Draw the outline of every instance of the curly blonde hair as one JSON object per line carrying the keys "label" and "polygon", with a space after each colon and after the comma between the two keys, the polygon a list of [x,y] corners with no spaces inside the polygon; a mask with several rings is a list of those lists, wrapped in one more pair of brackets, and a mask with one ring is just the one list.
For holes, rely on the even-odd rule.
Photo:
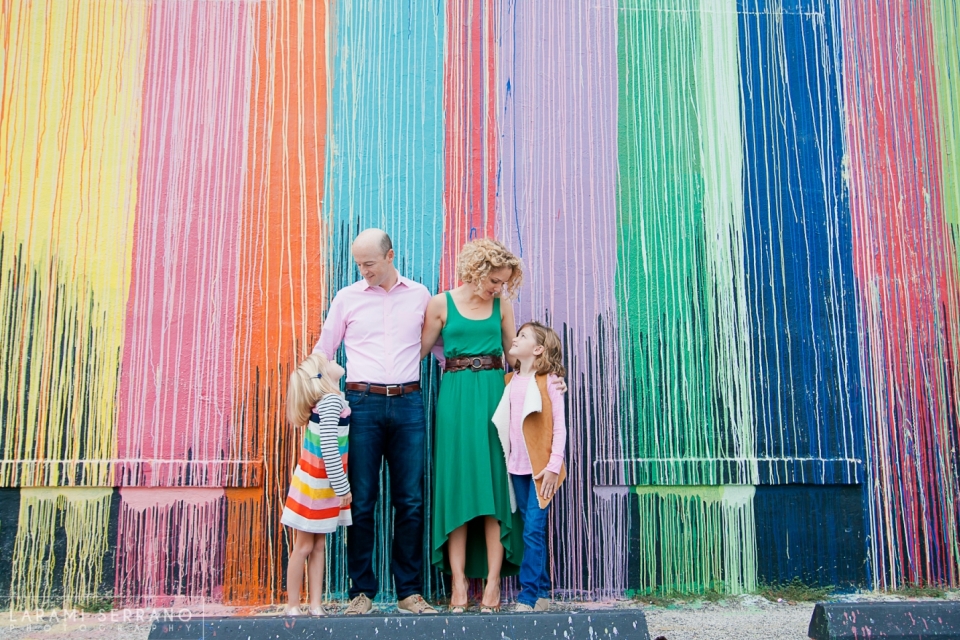
{"label": "curly blonde hair", "polygon": [[[291,375],[289,381],[286,400],[287,418],[294,426],[304,426],[309,420],[312,409],[323,396],[332,393],[340,393],[339,386],[332,383],[330,379],[326,376],[328,361],[324,355],[315,352],[306,358]],[[323,378],[317,378],[318,374],[323,374]]]}
{"label": "curly blonde hair", "polygon": [[513,272],[505,284],[506,295],[510,299],[515,298],[522,284],[523,276],[522,262],[499,241],[486,238],[481,238],[467,243],[462,248],[458,257],[457,270],[457,278],[465,284],[480,284],[492,271],[504,268],[511,268]]}
{"label": "curly blonde hair", "polygon": [[[517,331],[518,335],[525,328],[529,328],[534,334],[538,346],[544,346],[544,351],[534,359],[533,367],[538,375],[552,374],[562,377],[566,377],[566,371],[563,365],[562,343],[559,337],[553,329],[539,322],[530,321],[523,324]],[[513,368],[520,371],[520,364],[518,359]]]}

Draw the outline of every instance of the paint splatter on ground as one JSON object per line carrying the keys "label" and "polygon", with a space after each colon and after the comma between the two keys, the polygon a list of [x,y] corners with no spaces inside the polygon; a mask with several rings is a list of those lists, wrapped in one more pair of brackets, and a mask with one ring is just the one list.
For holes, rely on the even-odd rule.
{"label": "paint splatter on ground", "polygon": [[[758,595],[744,595],[725,598],[718,602],[684,602],[662,606],[643,605],[651,639],[662,636],[670,640],[746,640],[776,638],[785,640],[806,639],[814,603],[772,602]],[[88,614],[85,620],[59,620],[47,615],[42,620],[33,615],[4,613],[0,618],[0,636],[7,640],[53,640],[81,638],[96,638],[100,640],[146,640],[149,635],[149,623],[136,620],[137,610],[121,610],[99,614]],[[233,612],[243,615],[277,615],[282,607],[215,607],[191,610],[191,615],[228,615]],[[555,608],[575,611],[632,608],[642,606],[632,600],[585,603],[556,603]],[[848,601],[922,600],[877,592],[843,595],[835,599]],[[960,599],[960,592],[947,592],[945,599]],[[328,610],[336,609],[328,605]]]}
{"label": "paint splatter on ground", "polygon": [[[713,640],[730,638],[734,639],[769,638],[771,629],[779,630],[777,638],[806,638],[806,631],[813,609],[813,604],[774,604],[753,595],[742,599],[730,599],[721,604],[704,604],[684,605],[673,608],[645,607],[650,637],[665,636],[668,640],[706,638]],[[97,620],[98,613],[92,615],[93,620],[84,624],[78,621],[55,624],[32,624],[12,622],[4,618],[0,622],[0,636],[8,640],[54,640],[80,638],[96,638],[100,640],[146,640],[149,635],[149,624],[111,621],[111,613],[106,613],[104,622]],[[623,601],[614,603],[593,603],[585,606],[601,608],[638,606],[634,602]],[[114,619],[123,620],[123,612],[114,612]],[[581,605],[569,605],[571,609],[583,609]]]}

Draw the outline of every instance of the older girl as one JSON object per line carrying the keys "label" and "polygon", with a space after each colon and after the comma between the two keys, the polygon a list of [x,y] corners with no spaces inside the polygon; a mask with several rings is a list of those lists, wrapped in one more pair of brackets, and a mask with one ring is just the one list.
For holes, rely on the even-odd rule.
{"label": "older girl", "polygon": [[566,432],[562,392],[555,383],[565,375],[560,338],[552,329],[538,322],[527,322],[521,327],[508,352],[515,371],[506,376],[507,384],[501,401],[492,419],[507,450],[507,467],[515,492],[517,504],[523,520],[524,553],[519,576],[520,590],[516,611],[548,610],[551,583],[548,571],[547,519],[549,505],[566,474],[564,463]]}

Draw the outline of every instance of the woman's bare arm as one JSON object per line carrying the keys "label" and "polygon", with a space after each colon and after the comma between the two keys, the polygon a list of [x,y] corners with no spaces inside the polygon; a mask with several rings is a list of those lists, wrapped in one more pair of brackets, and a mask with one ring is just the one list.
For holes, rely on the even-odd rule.
{"label": "woman's bare arm", "polygon": [[446,308],[443,294],[440,294],[430,299],[425,314],[421,340],[421,359],[428,355],[438,340],[445,321],[445,312]]}
{"label": "woman's bare arm", "polygon": [[501,325],[503,352],[505,363],[509,360],[509,351],[512,346],[512,342],[516,336],[516,329],[514,312],[512,303],[509,299],[501,298]]}

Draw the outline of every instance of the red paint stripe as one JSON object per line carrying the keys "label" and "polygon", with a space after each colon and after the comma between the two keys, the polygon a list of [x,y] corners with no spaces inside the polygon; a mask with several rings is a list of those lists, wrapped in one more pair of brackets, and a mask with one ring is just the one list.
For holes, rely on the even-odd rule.
{"label": "red paint stripe", "polygon": [[456,258],[462,245],[473,238],[494,236],[496,216],[497,131],[496,126],[496,52],[494,36],[494,3],[479,0],[472,3],[449,3],[447,7],[447,38],[444,75],[445,145],[445,174],[444,201],[445,223],[440,289],[449,289],[457,285],[455,274]]}
{"label": "red paint stripe", "polygon": [[957,584],[960,557],[954,537],[960,520],[956,501],[960,486],[953,462],[958,441],[957,415],[960,360],[956,334],[960,319],[960,285],[957,281],[956,257],[943,211],[935,72],[929,7],[922,3],[897,0],[887,3],[846,3],[844,48],[850,163],[854,270],[858,281],[863,332],[862,371],[867,397],[877,399],[867,407],[873,493],[873,522],[877,583],[885,587],[907,582]]}

